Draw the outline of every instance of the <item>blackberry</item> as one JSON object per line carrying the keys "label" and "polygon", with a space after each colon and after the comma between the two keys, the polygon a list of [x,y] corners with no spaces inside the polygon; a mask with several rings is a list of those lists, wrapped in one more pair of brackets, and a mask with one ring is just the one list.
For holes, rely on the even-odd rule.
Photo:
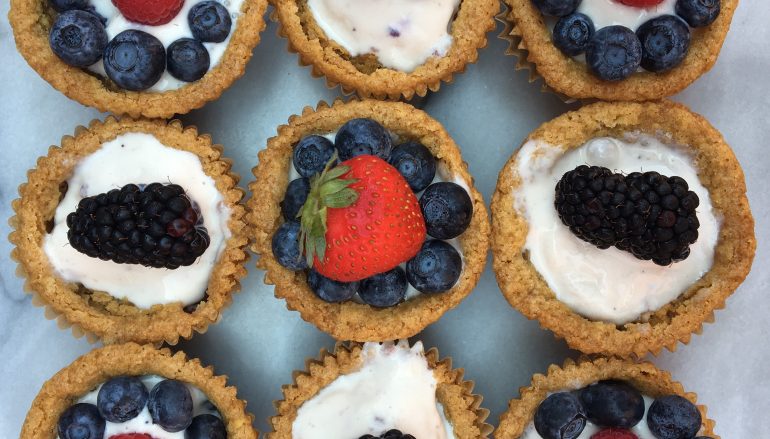
{"label": "blackberry", "polygon": [[145,186],[130,184],[108,192],[82,199],[75,212],[67,215],[68,239],[73,248],[89,256],[122,264],[139,264],[149,267],[173,269],[193,264],[209,245],[209,237],[196,208],[179,185],[153,183]]}
{"label": "blackberry", "polygon": [[678,176],[667,177],[656,172],[634,173],[625,176],[601,167],[580,166],[566,173],[557,184],[555,206],[561,220],[578,237],[602,249],[613,246],[631,253],[639,259],[648,260],[663,266],[686,259],[690,252],[689,246],[697,240],[699,224],[695,210],[699,204],[699,196],[690,190],[686,181]]}
{"label": "blackberry", "polygon": [[383,433],[379,436],[374,436],[369,434],[361,436],[359,439],[415,439],[413,435],[403,433],[399,430],[395,429],[391,429]]}

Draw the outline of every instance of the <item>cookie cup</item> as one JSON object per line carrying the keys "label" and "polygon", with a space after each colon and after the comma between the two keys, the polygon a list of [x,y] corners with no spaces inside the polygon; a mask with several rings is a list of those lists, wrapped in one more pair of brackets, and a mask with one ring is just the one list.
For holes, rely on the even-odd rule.
{"label": "cookie cup", "polygon": [[[425,113],[407,104],[369,100],[345,102],[337,101],[330,107],[322,101],[315,110],[306,106],[301,116],[291,116],[288,125],[279,126],[277,136],[268,140],[267,148],[259,152],[259,165],[253,170],[256,180],[249,185],[254,195],[247,203],[247,216],[254,238],[252,249],[258,256],[257,267],[266,271],[265,283],[275,285],[275,297],[286,299],[288,309],[299,311],[301,317],[337,339],[359,341],[379,341],[411,337],[437,320],[448,310],[458,305],[474,288],[484,268],[489,244],[489,224],[482,196],[473,186],[473,180],[457,146],[440,124]],[[272,237],[283,221],[279,205],[288,185],[294,145],[307,135],[334,132],[352,118],[372,118],[401,139],[419,141],[428,148],[437,160],[451,175],[462,178],[469,188],[474,211],[472,220],[467,230],[458,238],[464,261],[463,271],[457,284],[449,291],[433,294],[422,294],[393,307],[380,309],[351,301],[340,303],[328,303],[317,297],[308,286],[305,273],[292,271],[280,265],[273,256],[271,245]]]}
{"label": "cookie cup", "polygon": [[[64,136],[60,147],[52,146],[47,155],[38,159],[37,166],[28,172],[28,181],[19,187],[20,198],[13,201],[14,215],[9,222],[13,230],[8,238],[14,246],[10,256],[18,263],[17,274],[25,279],[24,289],[33,296],[33,303],[46,308],[46,317],[56,320],[61,329],[71,328],[76,338],[85,335],[91,343],[100,338],[104,343],[126,342],[176,344],[180,338],[189,339],[195,333],[204,333],[210,324],[215,323],[232,300],[231,294],[240,288],[239,279],[246,275],[245,263],[248,257],[245,248],[248,242],[244,220],[245,210],[240,202],[244,194],[236,185],[240,177],[231,171],[231,160],[222,157],[222,146],[212,144],[209,135],[199,135],[195,127],[183,127],[180,121],[117,119],[109,116],[103,123],[95,119],[89,126],[76,128],[74,137]],[[230,235],[210,276],[205,297],[188,313],[179,302],[140,309],[127,301],[117,299],[105,292],[89,290],[81,285],[65,281],[56,274],[43,248],[44,238],[51,228],[56,209],[67,188],[66,184],[79,161],[98,150],[104,143],[130,131],[152,134],[165,146],[192,153],[198,157],[205,173],[213,179],[231,213],[228,225]]]}
{"label": "cookie cup", "polygon": [[678,342],[688,343],[692,333],[700,333],[703,322],[713,322],[715,310],[723,308],[727,299],[742,282],[749,272],[755,252],[754,222],[748,203],[743,172],[732,151],[719,133],[703,118],[679,104],[664,101],[655,103],[597,103],[563,115],[539,127],[524,141],[538,139],[567,151],[579,147],[591,139],[604,136],[621,137],[628,132],[639,132],[662,138],[667,142],[685,146],[691,154],[701,183],[708,189],[715,212],[721,223],[712,266],[702,277],[677,298],[657,310],[644,314],[636,321],[622,325],[585,318],[560,301],[529,260],[525,247],[529,227],[526,218],[513,206],[517,189],[522,183],[517,171],[517,154],[512,156],[501,171],[491,206],[493,222],[492,233],[493,266],[501,291],[510,304],[530,319],[537,319],[540,325],[566,341],[573,348],[586,353],[601,353],[622,356],[642,356],[649,352],[657,355],[664,346],[674,352]]}

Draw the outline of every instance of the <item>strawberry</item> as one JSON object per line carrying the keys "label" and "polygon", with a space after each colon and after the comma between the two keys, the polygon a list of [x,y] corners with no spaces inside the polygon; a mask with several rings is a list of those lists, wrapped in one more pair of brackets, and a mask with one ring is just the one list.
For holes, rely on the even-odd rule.
{"label": "strawberry", "polygon": [[142,433],[123,433],[125,434],[121,434],[110,436],[109,439],[154,439],[153,437],[148,434]]}
{"label": "strawberry", "polygon": [[389,270],[410,259],[418,253],[426,237],[426,228],[418,200],[406,181],[396,168],[376,156],[362,155],[352,158],[331,169],[331,164],[336,160],[336,156],[330,160],[323,172],[313,177],[307,201],[301,210],[300,250],[304,252],[310,266],[323,275],[334,280],[345,282],[358,281]]}
{"label": "strawberry", "polygon": [[591,436],[591,439],[638,439],[634,433],[629,430],[620,428],[609,428],[600,431]]}
{"label": "strawberry", "polygon": [[179,12],[184,4],[184,0],[112,0],[113,3],[128,20],[147,25],[160,25],[165,24],[172,20]]}
{"label": "strawberry", "polygon": [[644,8],[655,6],[661,3],[664,0],[618,0],[619,2],[628,6]]}

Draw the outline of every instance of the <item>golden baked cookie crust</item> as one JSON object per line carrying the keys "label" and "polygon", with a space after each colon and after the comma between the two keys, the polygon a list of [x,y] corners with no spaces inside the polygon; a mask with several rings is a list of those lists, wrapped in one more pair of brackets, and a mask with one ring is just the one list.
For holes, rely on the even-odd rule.
{"label": "golden baked cookie crust", "polygon": [[[61,328],[71,327],[75,336],[87,335],[91,342],[99,338],[106,343],[132,341],[141,343],[176,344],[180,337],[188,339],[196,332],[202,333],[220,318],[223,309],[232,302],[232,293],[240,288],[239,279],[246,275],[245,262],[248,258],[245,248],[248,241],[244,219],[245,209],[240,203],[244,192],[236,186],[240,176],[230,171],[232,161],[222,157],[222,146],[212,144],[209,135],[199,135],[195,127],[183,127],[180,121],[116,119],[109,116],[104,122],[92,121],[88,128],[78,127],[74,137],[64,136],[60,147],[50,147],[48,155],[38,159],[36,167],[28,172],[28,181],[19,187],[20,198],[13,201],[15,216],[10,219],[12,230],[9,239],[15,246],[10,256],[18,263],[17,273],[25,279],[24,289],[33,295],[33,303],[46,307],[46,317],[57,320]],[[163,145],[195,154],[199,159],[205,173],[213,179],[231,213],[228,225],[231,235],[210,277],[206,298],[190,313],[184,311],[181,303],[154,306],[146,310],[140,309],[124,300],[118,300],[106,293],[90,291],[81,286],[64,281],[56,275],[43,249],[43,241],[62,195],[62,188],[70,177],[79,160],[98,150],[104,143],[126,132],[141,132],[154,135]]]}
{"label": "golden baked cookie crust", "polygon": [[174,90],[162,92],[138,92],[119,89],[107,79],[81,69],[67,65],[54,54],[49,45],[49,32],[57,14],[48,4],[48,0],[11,0],[9,17],[18,50],[34,70],[52,86],[70,98],[82,104],[120,115],[169,118],[176,114],[183,114],[203,106],[208,102],[216,99],[234,82],[243,75],[254,48],[260,41],[260,32],[265,29],[264,15],[268,0],[244,0],[229,43],[220,62],[201,79]]}
{"label": "golden baked cookie crust", "polygon": [[700,333],[703,322],[713,322],[715,310],[723,308],[726,300],[743,281],[749,272],[755,252],[754,222],[748,203],[743,172],[732,151],[719,133],[705,119],[679,104],[665,101],[654,103],[597,103],[563,115],[538,127],[525,141],[537,139],[562,148],[565,152],[578,147],[593,138],[604,136],[622,137],[625,132],[639,131],[656,137],[661,133],[670,134],[673,142],[687,147],[691,150],[700,181],[708,190],[715,210],[722,220],[712,268],[677,299],[637,321],[620,326],[606,322],[590,320],[577,314],[559,300],[523,252],[528,231],[527,220],[514,208],[514,196],[520,182],[517,172],[517,154],[512,155],[500,174],[491,207],[493,221],[492,230],[493,267],[502,292],[510,304],[530,319],[537,319],[541,326],[554,332],[557,337],[564,338],[571,347],[586,353],[602,353],[623,356],[642,356],[649,352],[656,354],[664,347],[674,352],[678,342],[688,343],[692,333]]}
{"label": "golden baked cookie crust", "polygon": [[236,387],[227,386],[227,377],[214,375],[213,367],[203,367],[198,359],[188,359],[182,351],[172,355],[168,349],[156,350],[150,346],[128,343],[121,345],[113,345],[91,351],[60,371],[44,384],[32,404],[21,431],[20,439],[53,439],[57,437],[57,425],[60,415],[80,398],[93,390],[99,385],[114,377],[126,375],[131,376],[154,375],[185,382],[199,388],[217,408],[226,426],[228,439],[257,439],[258,433],[252,428],[253,416],[246,411],[246,403],[238,398]]}
{"label": "golden baked cookie crust", "polygon": [[[369,100],[345,102],[337,101],[330,107],[322,101],[315,110],[306,106],[301,116],[290,116],[289,123],[278,128],[278,135],[268,140],[267,148],[259,152],[259,165],[253,170],[256,180],[249,185],[255,195],[247,203],[247,216],[254,238],[252,249],[258,256],[257,267],[266,271],[265,283],[274,284],[276,297],[285,299],[289,309],[299,311],[302,318],[340,340],[379,341],[410,337],[437,320],[448,310],[458,305],[474,288],[484,268],[489,244],[489,222],[482,196],[473,186],[473,180],[457,146],[440,124],[425,113],[407,104]],[[308,286],[304,272],[295,272],[279,265],[272,253],[271,242],[273,234],[283,222],[279,204],[283,199],[288,184],[294,146],[304,135],[334,132],[350,119],[363,117],[374,119],[402,139],[415,140],[423,143],[443,166],[453,175],[461,177],[469,187],[474,210],[472,221],[468,228],[458,239],[463,253],[464,265],[462,275],[456,286],[447,292],[434,294],[423,294],[393,307],[378,309],[351,301],[343,303],[327,303],[316,296]]]}

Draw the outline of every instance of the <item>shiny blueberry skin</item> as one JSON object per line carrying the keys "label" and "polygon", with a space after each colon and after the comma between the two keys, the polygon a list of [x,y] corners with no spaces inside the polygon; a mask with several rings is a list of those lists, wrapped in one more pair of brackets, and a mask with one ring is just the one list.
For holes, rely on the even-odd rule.
{"label": "shiny blueberry skin", "polygon": [[311,289],[318,297],[326,302],[334,303],[338,303],[346,301],[350,299],[355,295],[359,288],[359,282],[351,282],[349,283],[336,281],[328,278],[320,274],[314,270],[311,270],[308,275],[308,283]]}
{"label": "shiny blueberry skin", "polygon": [[221,3],[214,1],[204,1],[197,4],[191,8],[188,14],[188,20],[193,36],[198,40],[205,42],[223,42],[230,33],[232,22],[229,12]]}
{"label": "shiny blueberry skin", "polygon": [[556,24],[553,31],[553,44],[565,54],[569,56],[575,56],[584,52],[589,42],[595,33],[595,29],[592,20],[587,15],[580,13],[573,13],[573,14],[560,18]]}
{"label": "shiny blueberry skin", "polygon": [[678,0],[675,6],[675,12],[682,18],[692,27],[700,27],[707,26],[715,21],[721,11],[721,0]]}
{"label": "shiny blueberry skin", "polygon": [[534,421],[535,427],[537,431],[543,439],[574,439],[578,437],[585,427],[586,421],[585,412],[577,397],[570,393],[566,392],[555,393],[547,397],[539,406],[535,414]]}
{"label": "shiny blueberry skin", "polygon": [[383,126],[371,119],[363,118],[351,119],[342,126],[336,135],[335,140],[335,146],[338,151],[340,159],[344,161],[359,155],[374,155],[386,161],[390,155],[392,148],[392,141],[390,136]]}
{"label": "shiny blueberry skin", "polygon": [[285,192],[284,199],[280,202],[281,210],[284,218],[288,221],[296,221],[298,220],[297,216],[306,200],[310,190],[310,181],[306,178],[298,178],[290,182]]}
{"label": "shiny blueberry skin", "polygon": [[641,421],[645,412],[645,404],[641,393],[631,386],[621,381],[608,380],[591,385],[581,390],[579,397],[588,419],[595,424],[604,427],[611,427],[629,429]]}
{"label": "shiny blueberry skin", "polygon": [[181,38],[170,45],[167,50],[167,68],[169,72],[174,78],[187,82],[193,82],[198,80],[204,76],[208,71],[210,66],[210,58],[207,50],[200,41],[189,38]]}
{"label": "shiny blueberry skin", "polygon": [[363,302],[372,306],[381,308],[394,306],[401,302],[405,299],[407,288],[408,287],[406,274],[401,267],[396,267],[389,271],[372,276],[362,281],[360,286],[359,295]]}
{"label": "shiny blueberry skin", "polygon": [[626,78],[638,70],[642,57],[642,48],[641,43],[635,33],[624,26],[615,25],[604,27],[596,32],[586,48],[586,61],[591,71],[601,79],[608,81],[618,81]]}
{"label": "shiny blueberry skin", "polygon": [[49,4],[58,12],[63,12],[71,10],[85,10],[89,5],[89,0],[49,0]]}
{"label": "shiny blueberry skin", "polygon": [[184,439],[226,439],[227,435],[226,428],[222,420],[217,416],[210,414],[202,414],[193,418],[192,422],[185,432]]}
{"label": "shiny blueberry skin", "polygon": [[150,393],[148,407],[150,413],[154,424],[158,425],[163,429],[169,432],[176,432],[184,430],[191,424],[192,420],[193,406],[192,397],[188,388],[181,382],[174,380],[163,380],[154,386]]}
{"label": "shiny blueberry skin", "polygon": [[426,225],[427,233],[434,238],[443,239],[449,239],[457,237],[465,231],[471,222],[473,214],[473,202],[464,188],[453,182],[439,182],[428,186],[420,198],[419,202]]}
{"label": "shiny blueberry skin", "polygon": [[102,439],[104,435],[105,425],[105,421],[99,414],[97,407],[91,404],[83,403],[78,403],[67,409],[60,417],[58,423],[58,434],[60,439]]}
{"label": "shiny blueberry skin", "polygon": [[300,253],[299,246],[299,238],[300,226],[299,222],[292,221],[283,223],[274,234],[272,240],[272,252],[278,263],[286,268],[296,271],[303,270],[307,268],[306,258]]}
{"label": "shiny blueberry skin", "polygon": [[87,67],[97,62],[102,57],[104,50],[108,43],[108,37],[105,29],[100,19],[96,15],[80,10],[70,10],[59,15],[53,25],[49,35],[49,43],[52,50],[64,63],[77,67]]}
{"label": "shiny blueberry skin", "polygon": [[419,192],[425,189],[434,179],[436,172],[436,160],[427,148],[420,143],[412,141],[396,146],[393,150],[388,161],[392,166],[394,166],[405,179],[413,192]]}
{"label": "shiny blueberry skin", "polygon": [[577,9],[580,4],[581,0],[532,0],[535,5],[544,15],[562,17],[573,13]]}
{"label": "shiny blueberry skin", "polygon": [[651,19],[638,28],[637,34],[642,46],[642,54],[641,67],[651,72],[663,72],[678,66],[686,56],[690,45],[690,29],[682,19],[671,15],[666,15]]}
{"label": "shiny blueberry skin", "polygon": [[462,258],[454,247],[444,241],[436,240],[430,240],[425,242],[416,256],[407,262],[406,269],[408,281],[414,288],[423,293],[437,293],[449,290],[456,284],[462,272]]}
{"label": "shiny blueberry skin", "polygon": [[662,397],[656,399],[649,408],[647,416],[647,424],[653,434],[659,439],[688,439],[694,437],[700,428],[702,419],[700,413],[695,405],[683,397],[676,395],[670,395]]}
{"label": "shiny blueberry skin", "polygon": [[295,168],[300,175],[304,177],[311,177],[321,172],[334,153],[334,144],[326,138],[318,135],[312,135],[302,138],[293,151],[293,163]]}
{"label": "shiny blueberry skin", "polygon": [[102,417],[111,422],[118,423],[125,422],[136,417],[142,411],[146,404],[150,393],[140,379],[136,377],[121,376],[112,379],[103,384],[98,392],[97,401],[97,407]]}
{"label": "shiny blueberry skin", "polygon": [[104,66],[107,76],[121,88],[133,91],[145,90],[155,84],[160,78],[166,67],[166,56],[164,46],[157,38],[150,34],[139,30],[126,30],[115,36],[108,44],[104,52]]}

